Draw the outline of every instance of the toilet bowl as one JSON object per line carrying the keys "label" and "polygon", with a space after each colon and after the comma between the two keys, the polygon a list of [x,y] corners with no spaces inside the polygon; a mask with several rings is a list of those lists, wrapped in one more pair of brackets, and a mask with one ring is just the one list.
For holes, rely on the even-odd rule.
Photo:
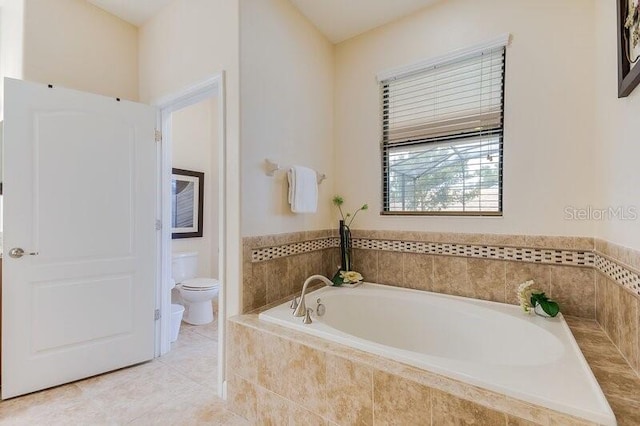
{"label": "toilet bowl", "polygon": [[214,320],[212,305],[212,299],[218,295],[219,291],[219,284],[218,280],[209,278],[194,278],[196,279],[185,280],[177,286],[186,306],[186,310],[183,321],[193,325],[201,325],[210,323]]}
{"label": "toilet bowl", "polygon": [[176,284],[176,288],[179,292],[185,306],[185,312],[183,318],[184,322],[194,325],[203,325],[212,322],[214,318],[212,304],[212,299],[218,295],[219,289],[219,280],[212,278],[196,278],[198,253],[196,252],[187,252],[185,253],[174,253],[172,257],[172,278]]}

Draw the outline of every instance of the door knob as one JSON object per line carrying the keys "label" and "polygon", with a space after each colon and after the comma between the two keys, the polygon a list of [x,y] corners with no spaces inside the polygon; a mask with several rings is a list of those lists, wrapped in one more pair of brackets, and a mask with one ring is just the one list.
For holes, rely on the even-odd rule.
{"label": "door knob", "polygon": [[26,255],[33,256],[38,255],[38,253],[36,252],[27,253],[21,248],[14,248],[9,251],[9,256],[13,258],[20,258]]}

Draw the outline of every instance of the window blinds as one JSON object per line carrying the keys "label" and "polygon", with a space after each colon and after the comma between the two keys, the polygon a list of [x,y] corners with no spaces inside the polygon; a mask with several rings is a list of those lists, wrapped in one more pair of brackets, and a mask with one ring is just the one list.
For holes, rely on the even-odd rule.
{"label": "window blinds", "polygon": [[500,46],[381,81],[382,110],[383,190],[383,213],[412,213],[499,214],[502,210],[502,143],[505,58],[505,47]]}

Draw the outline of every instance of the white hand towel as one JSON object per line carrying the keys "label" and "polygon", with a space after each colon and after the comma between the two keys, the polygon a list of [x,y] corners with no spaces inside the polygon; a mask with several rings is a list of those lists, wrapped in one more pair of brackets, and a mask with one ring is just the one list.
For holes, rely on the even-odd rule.
{"label": "white hand towel", "polygon": [[293,213],[313,213],[317,212],[318,194],[317,174],[314,170],[306,167],[298,166],[292,166],[287,174],[289,183],[289,190],[288,199]]}

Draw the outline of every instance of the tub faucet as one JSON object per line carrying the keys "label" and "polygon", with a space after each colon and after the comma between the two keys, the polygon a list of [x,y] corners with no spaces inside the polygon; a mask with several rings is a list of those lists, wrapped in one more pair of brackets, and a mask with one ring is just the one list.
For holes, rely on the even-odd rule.
{"label": "tub faucet", "polygon": [[318,280],[324,282],[328,286],[332,286],[333,282],[324,276],[320,275],[313,275],[308,278],[304,282],[299,302],[293,313],[294,317],[302,317],[306,315],[307,311],[305,300],[306,289],[311,282]]}

